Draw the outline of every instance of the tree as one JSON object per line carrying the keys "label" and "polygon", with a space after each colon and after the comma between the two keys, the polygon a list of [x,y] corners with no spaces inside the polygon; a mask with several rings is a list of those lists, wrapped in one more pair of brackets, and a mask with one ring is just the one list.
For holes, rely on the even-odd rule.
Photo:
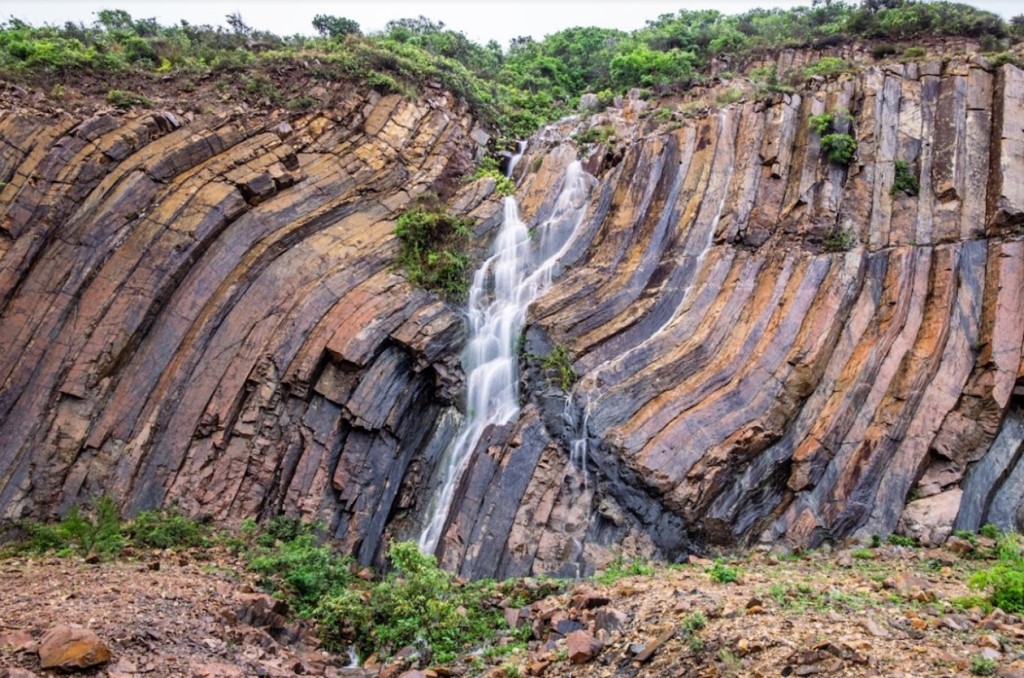
{"label": "tree", "polygon": [[322,36],[334,39],[340,39],[347,35],[361,35],[361,29],[359,24],[355,21],[347,18],[328,15],[318,14],[313,19],[312,24],[315,30]]}
{"label": "tree", "polygon": [[226,15],[226,21],[236,35],[247,35],[251,33],[253,29],[244,22],[240,13],[238,12]]}

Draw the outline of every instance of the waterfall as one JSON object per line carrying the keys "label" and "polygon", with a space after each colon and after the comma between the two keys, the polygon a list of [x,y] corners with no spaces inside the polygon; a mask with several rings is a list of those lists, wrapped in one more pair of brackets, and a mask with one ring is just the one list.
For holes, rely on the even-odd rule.
{"label": "waterfall", "polygon": [[[515,197],[505,197],[503,223],[496,237],[492,254],[475,273],[468,300],[469,341],[461,359],[467,379],[466,418],[460,431],[440,460],[441,489],[432,499],[427,511],[425,526],[419,540],[420,549],[427,554],[436,551],[457,487],[479,441],[487,427],[511,422],[519,413],[517,344],[524,325],[528,306],[550,286],[556,264],[569,247],[586,208],[586,197],[593,179],[583,171],[579,160],[568,167],[562,188],[551,215],[531,231],[520,218]],[[510,174],[522,153],[509,162]]]}

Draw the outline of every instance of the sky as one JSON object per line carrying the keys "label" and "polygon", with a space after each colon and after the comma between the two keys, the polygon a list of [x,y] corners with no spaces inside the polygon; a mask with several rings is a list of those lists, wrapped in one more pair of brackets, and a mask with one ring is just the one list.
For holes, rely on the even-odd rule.
{"label": "sky", "polygon": [[[35,25],[62,24],[66,21],[91,23],[99,9],[124,9],[137,18],[154,18],[166,25],[183,19],[195,24],[225,25],[224,16],[238,11],[247,25],[281,35],[312,34],[311,19],[318,14],[341,16],[356,20],[365,32],[380,30],[388,20],[422,15],[460,31],[481,44],[493,38],[505,47],[512,38],[527,35],[537,38],[574,26],[598,26],[631,30],[643,26],[646,20],[682,9],[714,8],[728,14],[738,13],[757,7],[787,7],[810,3],[784,0],[522,0],[515,2],[504,0],[422,0],[416,3],[405,0],[346,1],[294,0],[287,2],[259,0],[0,0],[0,22],[14,17]],[[975,0],[972,5],[998,13],[1006,18],[1021,12],[1021,0]]]}

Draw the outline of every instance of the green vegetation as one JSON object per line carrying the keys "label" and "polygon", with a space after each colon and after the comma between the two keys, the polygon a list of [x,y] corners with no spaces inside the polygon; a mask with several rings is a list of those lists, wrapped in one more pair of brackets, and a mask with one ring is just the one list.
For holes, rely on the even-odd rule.
{"label": "green vegetation", "polygon": [[189,547],[204,547],[209,545],[212,532],[210,527],[187,516],[176,508],[140,512],[127,526],[124,531],[134,545],[143,547],[163,549]]}
{"label": "green vegetation", "polygon": [[738,569],[727,565],[720,561],[716,561],[711,567],[707,569],[710,579],[714,582],[724,584],[738,581],[740,574]]}
{"label": "green vegetation", "polygon": [[126,91],[116,89],[112,89],[108,93],[106,98],[108,103],[117,108],[126,109],[136,106],[151,108],[154,104],[147,98],[138,94]]}
{"label": "green vegetation", "polygon": [[495,191],[498,195],[503,197],[515,194],[515,184],[510,178],[505,176],[500,170],[498,161],[494,157],[486,156],[482,160],[475,173],[468,177],[468,180],[473,181],[485,178],[490,178],[494,180],[495,184]]}
{"label": "green vegetation", "polygon": [[970,670],[973,675],[984,676],[994,675],[998,667],[997,662],[990,658],[982,656],[976,656],[971,660]]}
{"label": "green vegetation", "polygon": [[123,521],[116,504],[110,497],[103,496],[85,508],[72,507],[64,518],[54,523],[27,521],[12,524],[0,533],[15,539],[4,546],[2,553],[6,555],[39,555],[52,553],[62,557],[76,556],[91,559],[110,559],[120,554],[126,546],[166,549],[208,545],[211,534],[209,527],[186,516],[176,509],[140,512],[133,521]]}
{"label": "green vegetation", "polygon": [[991,523],[987,523],[980,528],[978,532],[979,535],[986,538],[998,540],[1002,535],[998,527]]}
{"label": "green vegetation", "polygon": [[917,540],[911,537],[894,534],[890,534],[887,540],[889,544],[904,547],[918,547]]}
{"label": "green vegetation", "polygon": [[809,128],[816,134],[823,135],[829,132],[832,128],[834,118],[833,114],[826,112],[820,114],[810,116],[809,121]]}
{"label": "green vegetation", "polygon": [[898,159],[895,163],[895,171],[894,180],[890,191],[891,195],[895,197],[898,193],[902,192],[910,196],[914,196],[918,194],[920,187],[917,176],[912,172],[907,162]]}
{"label": "green vegetation", "polygon": [[568,392],[576,381],[577,377],[572,365],[572,358],[566,346],[558,343],[541,361],[541,369],[550,374],[554,375],[548,379],[564,391]]}
{"label": "green vegetation", "polygon": [[395,570],[377,583],[359,583],[325,597],[313,613],[327,634],[328,642],[338,647],[352,640],[363,658],[372,653],[385,656],[409,645],[431,661],[443,663],[453,660],[461,650],[488,642],[499,631],[514,633],[507,625],[495,598],[498,587],[492,582],[457,583],[453,575],[438,568],[435,557],[421,554],[414,542],[391,543],[388,556]]}
{"label": "green vegetation", "polygon": [[909,61],[912,60],[923,59],[927,53],[925,48],[921,47],[910,47],[903,51],[902,58]]}
{"label": "green vegetation", "polygon": [[469,256],[464,252],[471,233],[472,220],[450,214],[436,198],[428,197],[420,200],[418,205],[399,216],[396,222],[395,234],[399,240],[400,246],[397,262],[405,271],[411,283],[426,289],[435,291],[454,300],[462,298],[468,289]]}
{"label": "green vegetation", "polygon": [[996,549],[997,561],[993,566],[975,573],[969,580],[970,587],[977,590],[989,590],[988,602],[1010,614],[1024,613],[1024,556],[1020,536],[1015,534],[999,534]]}
{"label": "green vegetation", "polygon": [[[69,22],[61,26],[32,26],[15,18],[0,26],[0,71],[10,78],[65,76],[74,72],[97,75],[133,73],[197,76],[268,70],[296,61],[311,64],[310,76],[327,80],[359,81],[382,91],[414,95],[428,82],[438,82],[468,103],[473,111],[506,137],[523,137],[544,123],[574,110],[582,93],[597,93],[602,103],[631,88],[682,89],[706,73],[711,60],[719,55],[747,56],[766,50],[794,47],[827,47],[857,40],[902,41],[925,35],[983,38],[992,51],[1003,50],[1024,32],[1024,18],[1005,23],[995,14],[952,2],[913,2],[909,0],[874,0],[857,5],[834,1],[789,9],[757,9],[730,16],[715,10],[684,10],[650,19],[644,27],[631,32],[595,27],[575,27],[538,39],[518,37],[505,49],[494,41],[481,46],[441,23],[422,17],[392,20],[380,32],[364,35],[355,20],[319,13],[311,24],[317,36],[280,36],[251,28],[238,13],[226,17],[226,26],[180,24],[162,25],[152,18],[137,19],[124,10],[102,10],[91,25]],[[831,77],[850,68],[843,60],[827,57],[808,67],[802,74]],[[777,74],[764,73],[761,85],[768,91],[786,91]],[[302,93],[294,90],[289,97],[297,111],[313,102],[295,99]]]}
{"label": "green vegetation", "polygon": [[594,581],[599,584],[606,585],[610,585],[623,578],[631,576],[647,576],[652,575],[656,572],[646,559],[641,559],[630,561],[625,561],[621,555],[618,555],[603,571],[594,576]]}
{"label": "green vegetation", "polygon": [[823,246],[825,251],[832,252],[849,251],[855,243],[855,235],[850,231],[845,229],[841,229],[823,240]]}
{"label": "green vegetation", "polygon": [[834,77],[838,75],[852,71],[852,66],[846,61],[837,57],[823,57],[814,63],[807,66],[803,69],[804,76],[808,78],[817,76],[826,77]]}
{"label": "green vegetation", "polygon": [[581,146],[596,144],[607,144],[610,139],[614,136],[614,128],[610,126],[597,126],[593,127],[589,127],[583,131],[574,135],[573,139]]}
{"label": "green vegetation", "polygon": [[832,133],[821,137],[821,147],[822,151],[829,159],[833,163],[844,165],[848,165],[852,162],[857,150],[857,142],[851,135],[844,133]]}

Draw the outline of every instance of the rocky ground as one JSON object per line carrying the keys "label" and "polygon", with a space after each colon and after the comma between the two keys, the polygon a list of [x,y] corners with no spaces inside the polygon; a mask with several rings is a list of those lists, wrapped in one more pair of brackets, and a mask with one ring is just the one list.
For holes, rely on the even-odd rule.
{"label": "rocky ground", "polygon": [[[505,609],[510,623],[532,625],[534,638],[527,649],[468,656],[451,666],[417,666],[413,657],[384,666],[346,668],[348,658],[319,650],[312,630],[287,617],[287,608],[257,590],[254,582],[229,555],[215,551],[145,553],[114,563],[89,563],[67,559],[8,559],[0,564],[0,670],[13,678],[60,675],[40,664],[53,664],[53,647],[78,627],[92,631],[111,656],[99,666],[82,670],[82,675],[124,678],[135,676],[385,676],[411,678],[463,675],[509,676],[883,676],[1024,675],[1024,619],[997,611],[987,614],[961,600],[974,593],[965,584],[971,572],[988,563],[971,557],[971,544],[955,538],[943,548],[929,550],[887,545],[873,549],[815,551],[796,557],[757,552],[717,567],[718,580],[738,573],[737,582],[715,582],[713,563],[699,559],[680,566],[632,569],[645,572],[609,582],[580,581],[523,609]],[[96,651],[85,639],[64,654]]]}

